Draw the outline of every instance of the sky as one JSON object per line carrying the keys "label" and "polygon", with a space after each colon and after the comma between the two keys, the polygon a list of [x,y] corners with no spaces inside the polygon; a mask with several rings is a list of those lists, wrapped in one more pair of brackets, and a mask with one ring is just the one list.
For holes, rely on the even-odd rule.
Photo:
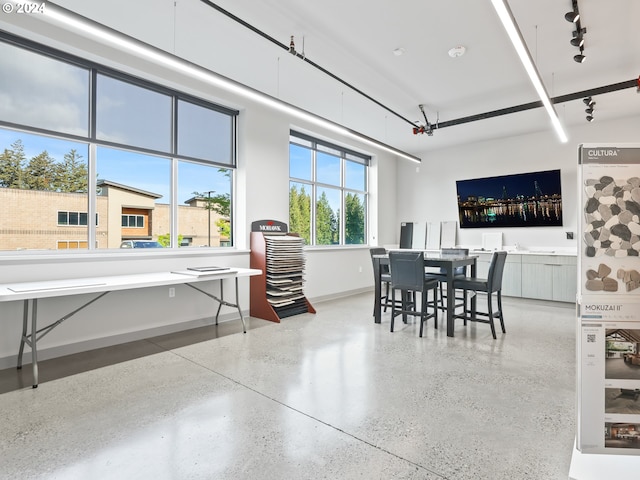
{"label": "sky", "polygon": [[457,192],[461,200],[465,201],[468,196],[478,196],[496,198],[503,198],[503,187],[506,187],[507,195],[510,199],[518,195],[531,196],[535,195],[535,182],[537,181],[540,189],[544,195],[561,194],[561,187],[560,170],[545,171],[474,179],[466,180],[461,180],[456,182]]}
{"label": "sky", "polygon": [[[89,69],[53,59],[0,41],[0,117],[16,123],[84,137],[88,137],[89,121]],[[102,140],[162,151],[170,151],[172,103],[168,95],[100,74],[98,78],[96,99],[98,106],[96,123],[97,137]],[[178,148],[180,154],[220,162],[228,162],[232,155],[232,119],[226,114],[182,100],[178,101]],[[162,195],[158,202],[168,204],[170,188],[170,160],[163,158],[99,146],[97,164],[98,177]],[[178,204],[193,197],[193,192],[230,193],[230,180],[215,169],[181,161],[178,170]],[[45,150],[58,162],[72,149],[76,149],[86,161],[88,157],[88,146],[84,143],[73,142],[8,130],[0,129],[0,153],[18,139],[23,141],[27,160]],[[33,76],[33,70],[47,73]]]}

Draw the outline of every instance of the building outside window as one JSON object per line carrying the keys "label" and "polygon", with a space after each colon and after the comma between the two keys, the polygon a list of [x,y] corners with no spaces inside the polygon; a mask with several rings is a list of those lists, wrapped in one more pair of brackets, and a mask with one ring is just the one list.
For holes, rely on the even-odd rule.
{"label": "building outside window", "polygon": [[363,154],[316,139],[307,135],[292,131],[290,137],[289,159],[290,165],[289,214],[290,231],[297,233],[304,238],[307,245],[350,245],[365,244],[367,236],[367,173],[370,157]]}
{"label": "building outside window", "polygon": [[88,214],[85,212],[80,212],[58,211],[58,225],[79,226],[88,226]]}
{"label": "building outside window", "polygon": [[[70,56],[33,45],[7,34],[0,36],[0,90],[8,101],[0,102],[0,200],[4,207],[0,214],[0,250],[102,249],[119,248],[123,240],[154,240],[166,247],[232,246],[232,188],[236,162],[235,141],[237,112]],[[88,225],[87,219],[95,214],[96,225]],[[47,72],[47,82],[42,82],[42,72]]]}
{"label": "building outside window", "polygon": [[122,214],[122,227],[135,228],[144,228],[145,224],[145,217],[142,215],[136,215]]}

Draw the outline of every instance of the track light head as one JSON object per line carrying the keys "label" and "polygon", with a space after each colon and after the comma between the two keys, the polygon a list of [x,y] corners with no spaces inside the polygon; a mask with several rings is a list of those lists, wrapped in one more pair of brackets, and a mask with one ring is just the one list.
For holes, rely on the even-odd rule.
{"label": "track light head", "polygon": [[578,12],[574,11],[572,11],[566,13],[564,18],[569,22],[574,23],[575,23],[579,20],[580,16]]}
{"label": "track light head", "polygon": [[590,108],[585,109],[585,113],[588,113],[586,114],[591,115],[593,113],[594,109],[592,107],[588,107]]}
{"label": "track light head", "polygon": [[593,100],[592,101],[592,97],[587,97],[583,99],[583,103],[585,103],[585,105],[589,105]]}
{"label": "track light head", "polygon": [[573,37],[571,41],[570,42],[571,45],[577,47],[583,47],[584,45],[584,39],[581,35],[579,36]]}
{"label": "track light head", "polygon": [[588,115],[587,117],[586,115],[586,119],[588,122],[592,122],[594,119],[594,117],[592,115]]}
{"label": "track light head", "polygon": [[575,62],[579,63],[583,63],[585,61],[586,57],[581,53],[581,54],[576,55],[573,57]]}

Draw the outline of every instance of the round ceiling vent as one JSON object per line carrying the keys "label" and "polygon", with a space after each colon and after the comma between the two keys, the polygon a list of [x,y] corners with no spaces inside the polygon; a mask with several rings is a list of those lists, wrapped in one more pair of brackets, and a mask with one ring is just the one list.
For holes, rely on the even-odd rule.
{"label": "round ceiling vent", "polygon": [[456,46],[448,51],[449,56],[453,58],[456,58],[462,56],[466,52],[466,48],[463,46]]}

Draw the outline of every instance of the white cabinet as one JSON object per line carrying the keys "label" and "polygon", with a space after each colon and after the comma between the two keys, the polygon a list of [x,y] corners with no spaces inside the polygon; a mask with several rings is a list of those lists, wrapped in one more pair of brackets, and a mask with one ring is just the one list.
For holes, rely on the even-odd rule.
{"label": "white cabinet", "polygon": [[549,255],[522,255],[522,297],[547,300],[574,302],[576,298],[577,286],[577,257],[573,256]]}
{"label": "white cabinet", "polygon": [[[502,290],[503,295],[507,296],[567,302],[575,302],[577,289],[577,257],[570,255],[553,255],[517,253],[509,252],[507,256],[503,277]],[[477,265],[477,276],[481,278],[487,278],[490,263],[492,254],[488,252],[470,252],[478,256]]]}
{"label": "white cabinet", "polygon": [[[521,254],[516,254],[508,253],[503,274],[502,291],[503,295],[508,296],[518,297],[522,296],[522,283]],[[483,278],[487,278],[490,263],[492,255],[491,253],[479,253],[477,263],[477,276]]]}

